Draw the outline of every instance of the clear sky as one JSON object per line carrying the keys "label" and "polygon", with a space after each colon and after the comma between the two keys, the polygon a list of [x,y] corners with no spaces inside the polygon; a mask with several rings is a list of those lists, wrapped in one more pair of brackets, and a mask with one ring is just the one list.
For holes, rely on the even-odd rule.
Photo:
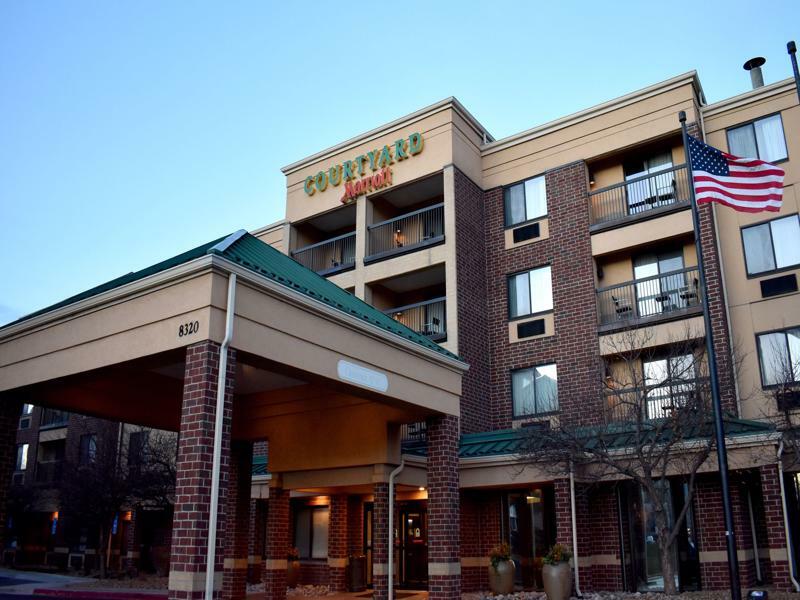
{"label": "clear sky", "polygon": [[696,68],[710,102],[748,90],[750,80],[741,65],[751,56],[766,56],[765,79],[767,84],[792,75],[784,43],[800,37],[800,1],[585,2],[424,1],[336,3],[156,1],[116,2],[3,0],[0,13],[0,324],[98,284],[241,228],[253,229],[284,217],[285,182],[279,167],[446,97],[455,95],[497,139]]}

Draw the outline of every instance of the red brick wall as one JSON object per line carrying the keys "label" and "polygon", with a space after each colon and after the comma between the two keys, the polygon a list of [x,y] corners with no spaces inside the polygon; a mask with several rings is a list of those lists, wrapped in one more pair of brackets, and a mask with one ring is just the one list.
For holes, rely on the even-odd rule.
{"label": "red brick wall", "polygon": [[231,453],[226,514],[228,524],[224,541],[226,559],[235,561],[234,565],[224,568],[222,597],[226,599],[235,599],[242,598],[246,595],[248,549],[250,522],[250,504],[252,457],[252,443],[238,440],[231,443]]}
{"label": "red brick wall", "polygon": [[[557,363],[560,410],[564,421],[579,423],[596,422],[601,412],[590,407],[599,402],[599,353],[597,343],[586,343],[597,338],[597,320],[593,265],[590,240],[586,166],[581,162],[569,164],[546,173],[549,228],[550,238],[511,249],[505,250],[503,193],[501,187],[487,191],[484,196],[487,267],[488,323],[489,328],[491,407],[495,428],[505,428],[511,426],[512,410],[510,370],[553,362]],[[547,264],[551,264],[555,326],[555,336],[509,344],[508,338],[507,275]]]}
{"label": "red brick wall", "polygon": [[[217,377],[219,369],[220,346],[210,340],[187,347],[177,467],[176,489],[170,571],[201,573],[206,572],[209,509]],[[228,356],[222,450],[215,571],[222,571],[224,552],[223,542],[228,528],[226,513],[230,459],[230,435],[233,389],[235,381],[236,351],[231,349]],[[202,598],[202,591],[192,592],[169,590],[169,599]]]}
{"label": "red brick wall", "polygon": [[486,277],[485,220],[482,190],[458,169],[454,167],[455,184],[456,250],[457,304],[458,308],[459,354],[470,366],[462,381],[461,414],[461,426],[464,433],[486,431],[492,429],[492,418],[489,411],[489,346],[486,307],[487,296]]}
{"label": "red brick wall", "polygon": [[[584,495],[583,513],[586,531],[579,527],[579,550],[584,551],[584,541],[588,543],[590,555],[614,556],[619,561],[621,557],[619,531],[619,515],[616,492],[614,485],[604,485]],[[581,590],[620,590],[623,586],[620,564],[594,564],[587,568],[581,568]]]}
{"label": "red brick wall", "polygon": [[373,569],[373,600],[387,600],[388,592],[388,578],[386,574],[376,574],[375,570],[380,564],[384,570],[388,565],[388,536],[389,532],[388,523],[389,493],[389,486],[387,482],[375,482],[374,487],[372,555]]}
{"label": "red brick wall", "polygon": [[348,511],[347,515],[348,523],[348,555],[362,555],[364,551],[363,526],[364,512],[364,504],[362,498],[358,496],[350,496],[348,499]]}
{"label": "red brick wall", "polygon": [[[299,585],[313,585],[318,586],[331,584],[331,572],[326,560],[318,560],[305,560],[301,561],[301,572],[299,580]],[[332,591],[335,588],[331,587]]]}
{"label": "red brick wall", "polygon": [[286,593],[286,578],[287,572],[285,568],[270,568],[270,561],[285,561],[287,557],[287,551],[291,543],[289,512],[289,491],[273,485],[270,490],[267,514],[266,558],[267,564],[263,567],[266,596],[272,600],[282,600]]}
{"label": "red brick wall", "polygon": [[[328,557],[332,559],[346,559],[348,552],[348,495],[340,494],[331,496],[330,505],[328,541]],[[329,567],[329,584],[332,591],[345,591],[345,567]]]}
{"label": "red brick wall", "polygon": [[[787,544],[785,533],[780,488],[779,472],[776,465],[763,465],[759,470],[762,493],[764,521],[766,526],[768,545],[771,550],[785,551]],[[769,574],[770,581],[775,588],[782,591],[791,591],[792,587],[789,576],[788,560],[770,559]]]}
{"label": "red brick wall", "polygon": [[[478,491],[474,490],[465,490],[461,492],[460,511],[460,557],[487,559],[491,549],[501,542],[501,513],[500,502],[501,494],[499,490]],[[472,592],[488,590],[488,574],[486,566],[462,566],[461,580],[462,592]]]}
{"label": "red brick wall", "polygon": [[263,575],[262,571],[263,563],[266,523],[267,501],[259,499],[250,499],[250,522],[248,540],[248,558],[254,561],[248,564],[248,582],[253,584],[260,583],[263,579]]}

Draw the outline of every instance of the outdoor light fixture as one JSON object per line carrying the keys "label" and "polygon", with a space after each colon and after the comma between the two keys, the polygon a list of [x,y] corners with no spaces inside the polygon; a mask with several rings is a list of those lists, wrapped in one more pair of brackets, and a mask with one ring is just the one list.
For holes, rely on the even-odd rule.
{"label": "outdoor light fixture", "polygon": [[526,496],[526,500],[528,504],[534,504],[541,503],[542,499],[542,492],[539,488],[535,490],[533,490],[531,494]]}
{"label": "outdoor light fixture", "polygon": [[421,486],[417,489],[419,489],[419,491],[425,491],[426,488],[423,486]]}

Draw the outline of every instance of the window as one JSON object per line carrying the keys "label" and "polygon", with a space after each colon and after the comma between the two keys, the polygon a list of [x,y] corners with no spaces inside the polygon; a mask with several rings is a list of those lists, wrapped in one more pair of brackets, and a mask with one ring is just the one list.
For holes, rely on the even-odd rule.
{"label": "window", "polygon": [[643,361],[643,370],[646,389],[646,413],[648,419],[668,417],[672,410],[685,405],[689,395],[694,392],[696,375],[694,358],[691,354],[671,356],[663,359]]}
{"label": "window", "polygon": [[531,368],[517,370],[512,372],[512,391],[513,413],[515,417],[542,414],[558,411],[557,372],[555,363]]}
{"label": "window", "polygon": [[27,467],[29,444],[25,443],[26,444],[17,444],[17,453],[15,469],[17,471],[25,471]]}
{"label": "window", "polygon": [[800,265],[800,246],[797,242],[800,237],[800,217],[796,214],[741,229],[746,263],[748,275],[754,275]]}
{"label": "window", "polygon": [[541,175],[508,187],[504,190],[505,220],[506,226],[511,226],[545,216],[547,212],[547,206],[545,176]]}
{"label": "window", "polygon": [[530,271],[510,276],[508,280],[509,307],[510,319],[552,310],[553,306],[551,278],[551,266],[544,266]]}
{"label": "window", "polygon": [[128,466],[139,466],[143,464],[145,457],[149,431],[136,431],[129,434],[128,457]]}
{"label": "window", "polygon": [[783,331],[757,335],[761,371],[762,385],[766,386],[791,384],[800,382],[800,326]]}
{"label": "window", "polygon": [[757,158],[769,162],[775,162],[786,159],[788,155],[780,113],[735,128],[729,129],[727,133],[729,152],[736,156],[747,158]]}
{"label": "window", "polygon": [[97,452],[97,445],[96,436],[93,434],[83,434],[80,439],[80,455],[79,459],[80,465],[87,465],[92,463],[95,461]]}
{"label": "window", "polygon": [[300,507],[295,514],[295,537],[294,544],[298,551],[300,558],[323,559],[328,557],[328,541],[329,507]]}
{"label": "window", "polygon": [[672,169],[673,165],[671,151],[668,150],[626,160],[623,168],[626,181],[634,181],[625,185],[628,207],[628,213],[632,215],[675,202],[676,186],[675,178]]}
{"label": "window", "polygon": [[25,403],[22,408],[22,416],[24,416],[31,415],[33,411],[33,406],[34,405]]}

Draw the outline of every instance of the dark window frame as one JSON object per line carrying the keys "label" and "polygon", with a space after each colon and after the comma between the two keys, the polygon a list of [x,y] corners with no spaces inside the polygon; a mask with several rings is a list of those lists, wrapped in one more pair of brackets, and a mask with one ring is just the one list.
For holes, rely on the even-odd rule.
{"label": "dark window frame", "polygon": [[[762,336],[779,333],[783,333],[785,337],[788,330],[800,329],[800,324],[796,325],[772,330],[757,332],[755,335],[756,348],[761,386],[763,390],[768,390],[777,389],[786,384],[779,383],[773,384],[767,384],[764,380],[764,373],[761,346],[759,338]],[[800,384],[800,379],[792,383]],[[786,341],[788,350],[788,338]]]}
{"label": "dark window frame", "polygon": [[549,214],[549,204],[547,196],[547,183],[545,178],[545,198],[546,210],[544,214],[536,217],[528,218],[527,211],[527,204],[524,202],[526,217],[524,220],[513,224],[509,222],[509,212],[508,208],[507,195],[510,189],[518,185],[522,185],[524,195],[524,185],[527,181],[541,177],[546,178],[546,172],[545,172],[515,182],[504,186],[503,189],[504,229],[512,229],[548,218]]}
{"label": "dark window frame", "polygon": [[[511,404],[512,420],[545,417],[560,414],[560,400],[557,392],[556,401],[558,409],[544,412],[536,412],[520,414],[516,413],[515,406],[513,389],[513,379],[515,373],[523,371],[532,371],[540,367],[555,366],[557,372],[557,361],[546,362],[534,364],[529,366],[516,368],[509,371],[509,388],[511,392],[510,396]],[[536,398],[535,383],[534,384],[534,402],[536,402]]]}
{"label": "dark window frame", "polygon": [[[800,225],[800,213],[793,213],[793,214],[777,216],[769,219],[747,225],[740,228],[740,240],[742,248],[742,253],[745,265],[745,270],[747,279],[757,279],[779,273],[796,270],[800,269],[800,262],[793,265],[791,265],[751,274],[748,266],[746,247],[744,237],[744,230],[770,224],[774,221],[789,218],[793,216],[798,220],[798,225]],[[775,253],[774,242],[772,236],[772,231],[770,226],[770,237],[773,263],[777,265],[777,259]]]}
{"label": "dark window frame", "polygon": [[525,273],[529,273],[538,269],[549,267],[551,271],[550,283],[551,289],[551,297],[553,290],[553,268],[552,263],[548,262],[526,269],[507,274],[506,279],[507,309],[507,316],[508,322],[513,322],[545,315],[553,313],[555,309],[555,298],[553,297],[552,302],[553,306],[549,309],[542,311],[532,312],[522,315],[512,316],[511,311],[511,302],[510,283],[512,278]]}
{"label": "dark window frame", "polygon": [[772,113],[742,122],[725,129],[728,153],[732,154],[730,142],[729,132],[744,127],[751,126],[753,129],[753,137],[759,160],[766,160],[761,157],[761,152],[758,146],[757,136],[755,135],[754,124],[759,121],[778,116],[780,120],[786,152],[786,156],[769,164],[780,164],[789,160],[789,150],[781,111]]}
{"label": "dark window frame", "polygon": [[81,434],[79,441],[79,464],[82,466],[86,466],[95,462],[97,457],[97,434],[92,433]]}

